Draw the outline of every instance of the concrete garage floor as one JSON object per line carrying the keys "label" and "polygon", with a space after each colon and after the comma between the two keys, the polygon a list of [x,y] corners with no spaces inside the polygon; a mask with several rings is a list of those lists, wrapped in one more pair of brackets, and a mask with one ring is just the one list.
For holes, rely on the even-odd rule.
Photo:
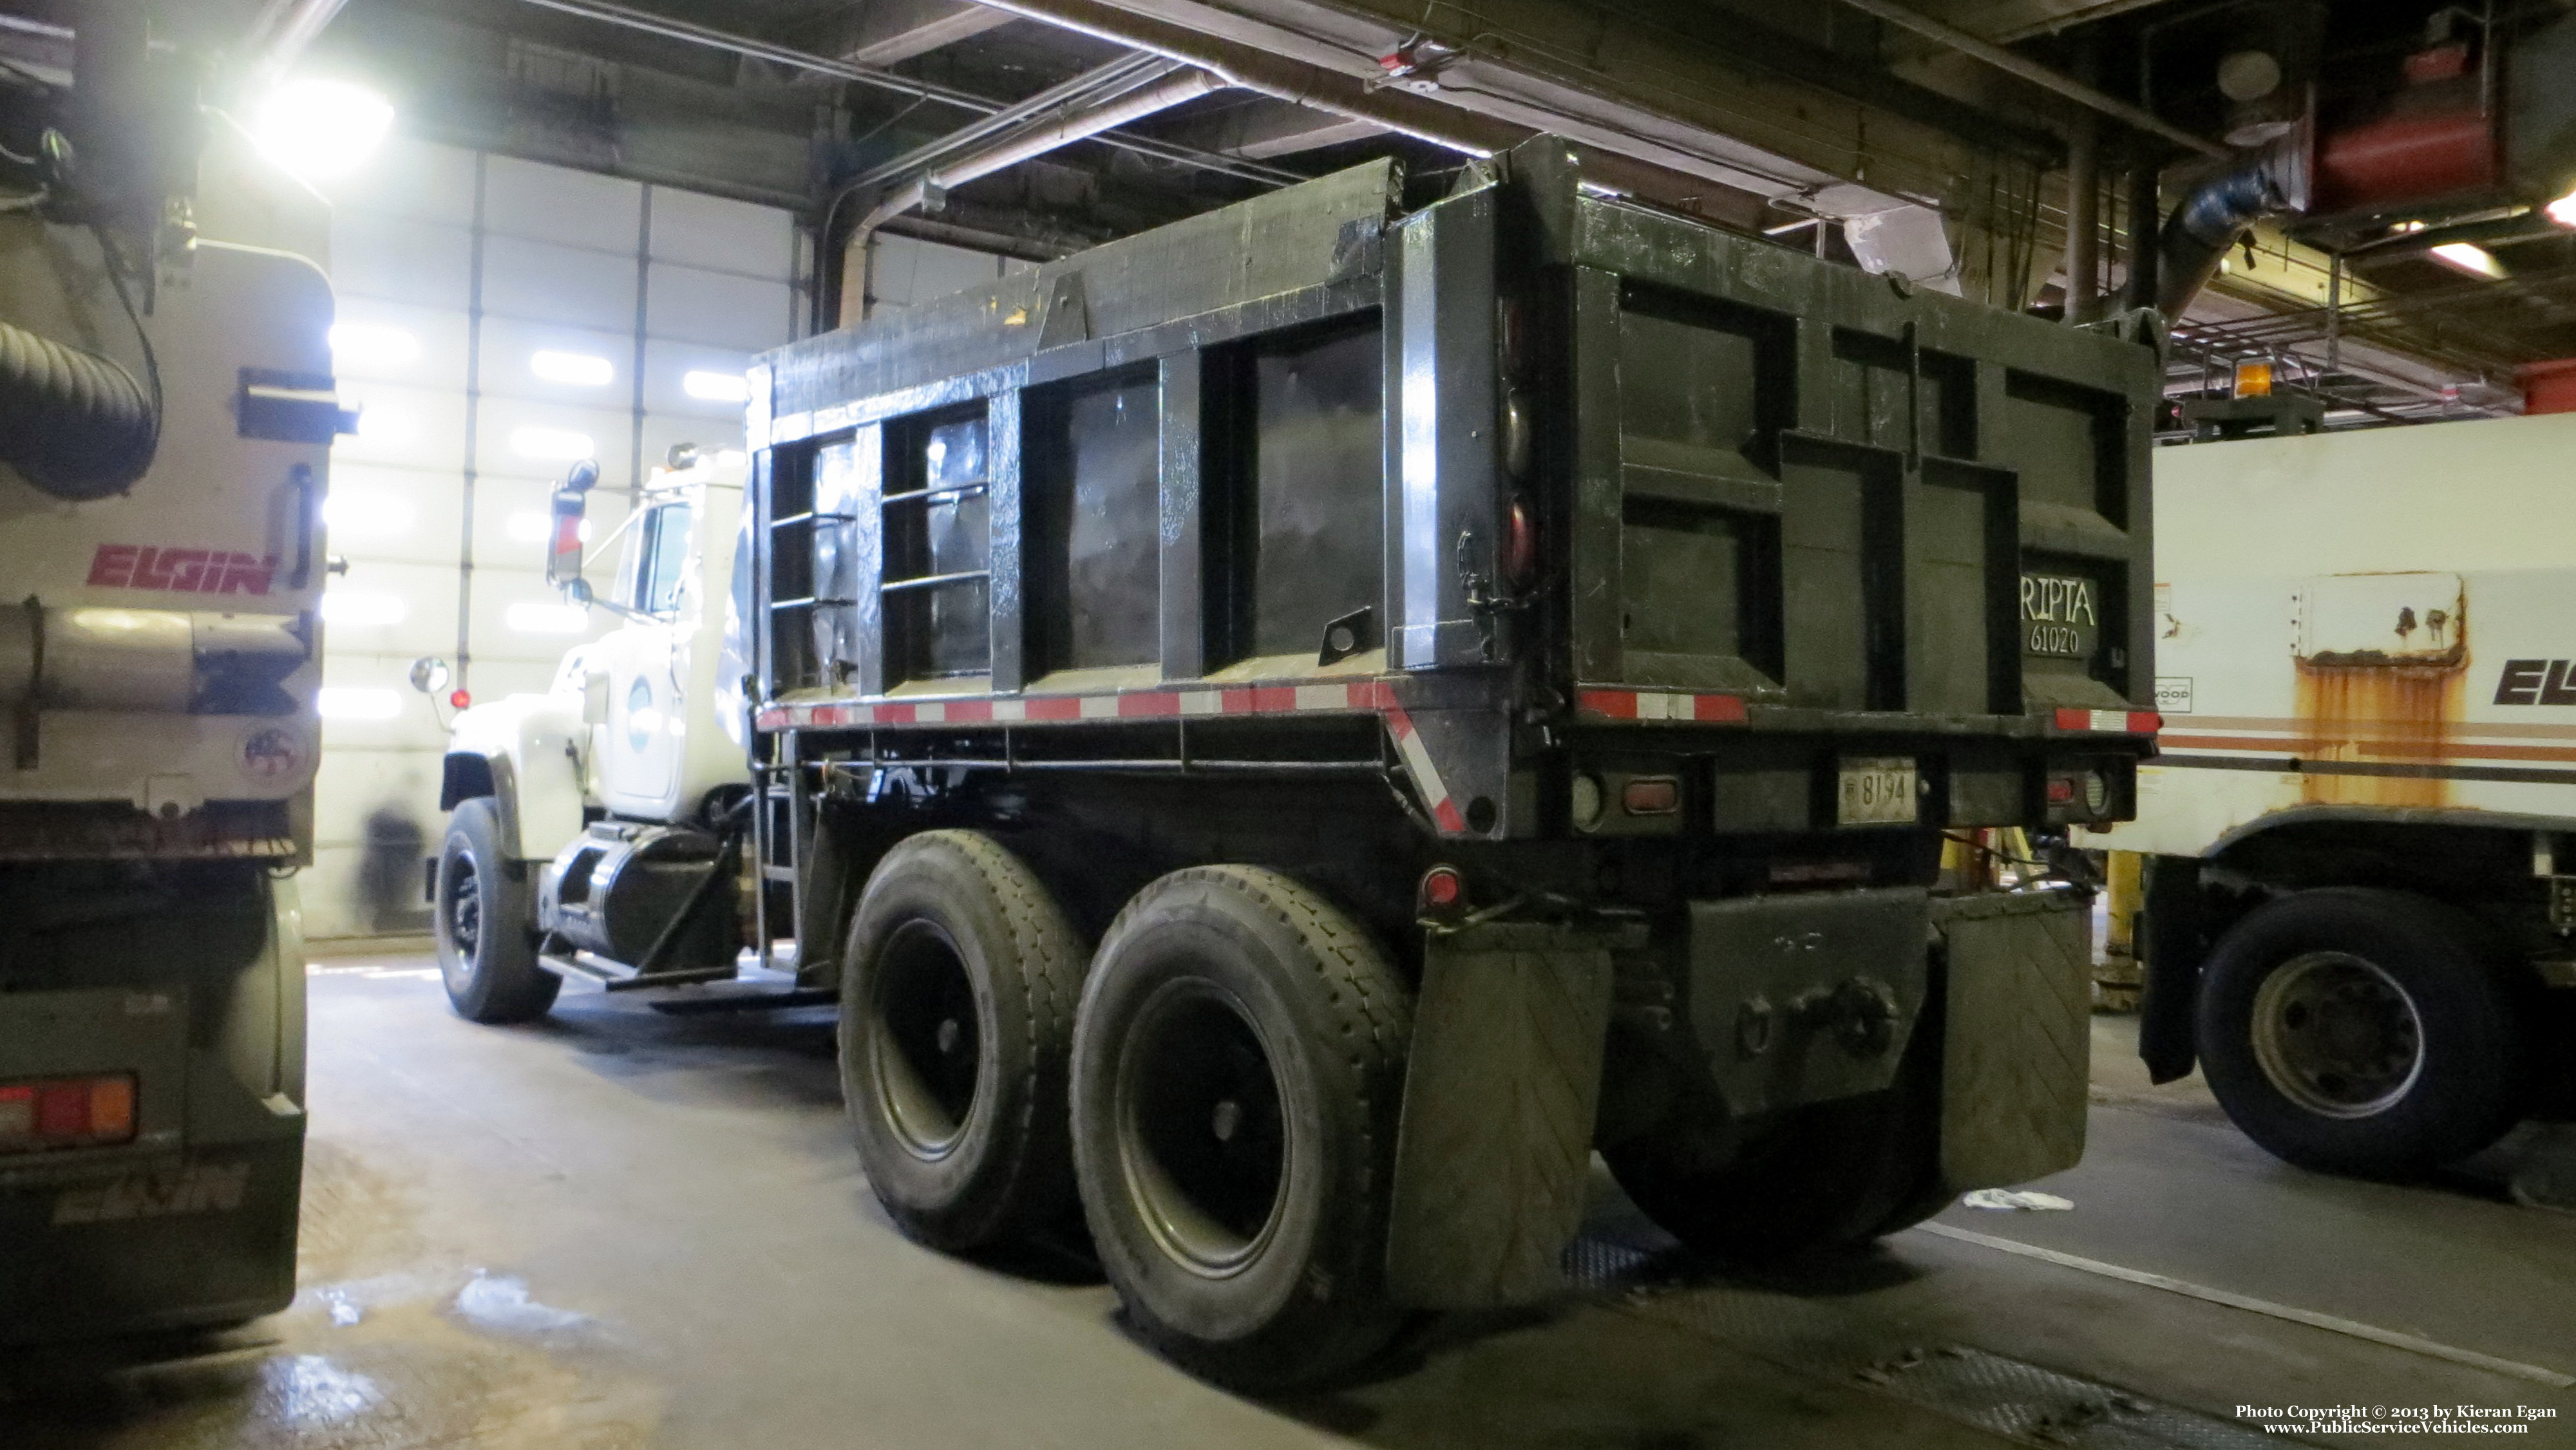
{"label": "concrete garage floor", "polygon": [[16,1358],[0,1368],[0,1447],[548,1447],[1291,1447],[1714,1447],[2237,1446],[2263,1442],[2237,1405],[2535,1406],[2560,1412],[2512,1444],[2576,1444],[2576,1391],[2539,1380],[2576,1372],[2576,1216],[2515,1205],[2478,1177],[2404,1187],[2337,1182],[2279,1165],[2236,1134],[2194,1082],[2148,1090],[2127,1055],[2127,1019],[2098,1019],[2092,1143],[2085,1164],[2040,1186],[2075,1201],[2073,1212],[2004,1214],[1954,1208],[1938,1222],[1955,1229],[2425,1340],[2398,1347],[1929,1230],[1901,1234],[1881,1253],[1829,1275],[1725,1282],[1690,1271],[1606,1184],[1575,1263],[1582,1285],[1542,1311],[1431,1325],[1377,1381],[1322,1397],[1255,1403],[1194,1383],[1122,1335],[1112,1294],[1075,1250],[1009,1266],[962,1263],[907,1244],[879,1213],[843,1140],[826,1012],[674,1019],[628,999],[568,992],[553,1019],[521,1029],[479,1029],[450,1016],[425,957],[321,962],[312,978],[312,1121],[299,1300],[288,1312],[217,1340]]}

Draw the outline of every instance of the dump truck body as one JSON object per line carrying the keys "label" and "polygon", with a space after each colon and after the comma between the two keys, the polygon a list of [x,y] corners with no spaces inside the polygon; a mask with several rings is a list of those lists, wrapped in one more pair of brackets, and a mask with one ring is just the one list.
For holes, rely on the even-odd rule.
{"label": "dump truck body", "polygon": [[[693,902],[658,935],[676,943],[729,905],[734,851],[746,845],[752,939],[781,1001],[839,998],[842,1083],[870,1183],[899,1227],[962,1250],[1050,1232],[1078,1205],[1140,1330],[1198,1372],[1245,1387],[1313,1382],[1376,1350],[1407,1309],[1522,1302],[1555,1288],[1596,1145],[1647,1210],[1691,1243],[1743,1255],[1858,1243],[1921,1218],[1961,1187],[2024,1180],[2073,1163],[2083,1134],[2086,949],[2079,891],[1935,891],[1945,832],[2124,818],[2150,736],[2144,469],[2156,356],[2132,339],[2002,314],[1639,205],[1586,182],[1575,150],[1551,140],[1469,168],[1446,194],[1412,200],[1394,164],[1371,163],[780,350],[755,363],[734,631],[747,658],[752,797],[665,881]],[[564,933],[519,933],[492,978],[526,985]],[[544,987],[460,999],[469,1016],[543,1011]],[[468,801],[450,849],[489,816]]]}

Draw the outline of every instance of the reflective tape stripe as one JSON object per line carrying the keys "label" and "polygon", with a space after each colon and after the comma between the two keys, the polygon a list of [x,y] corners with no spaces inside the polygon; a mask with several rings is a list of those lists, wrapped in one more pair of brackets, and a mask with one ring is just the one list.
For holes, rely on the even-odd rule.
{"label": "reflective tape stripe", "polygon": [[2163,722],[2159,713],[2143,711],[2091,710],[2079,708],[2060,708],[2055,711],[2055,725],[2059,730],[2111,733],[2127,733],[2150,734],[2160,730]]}
{"label": "reflective tape stripe", "polygon": [[765,731],[813,728],[1191,717],[1227,714],[1346,713],[1372,712],[1394,707],[1395,690],[1389,682],[1369,680],[1355,683],[1307,684],[1174,689],[1162,687],[1099,694],[1007,697],[936,701],[768,706],[757,713],[755,727]]}
{"label": "reflective tape stripe", "polygon": [[1743,723],[1748,719],[1743,699],[1732,695],[1655,691],[1594,690],[1577,693],[1577,714],[1595,719],[1619,721],[1679,721],[1697,723]]}
{"label": "reflective tape stripe", "polygon": [[1465,834],[1467,826],[1462,814],[1450,797],[1429,753],[1406,711],[1389,703],[1384,713],[1388,728],[1397,745],[1399,755],[1420,796],[1444,834]]}

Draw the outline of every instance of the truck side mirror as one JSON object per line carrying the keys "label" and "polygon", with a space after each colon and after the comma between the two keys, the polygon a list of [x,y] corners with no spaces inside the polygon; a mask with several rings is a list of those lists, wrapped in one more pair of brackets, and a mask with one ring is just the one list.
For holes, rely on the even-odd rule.
{"label": "truck side mirror", "polygon": [[584,460],[575,464],[551,497],[552,531],[544,578],[573,602],[587,605],[591,600],[590,591],[582,578],[583,544],[587,492],[598,482],[598,467],[595,461]]}

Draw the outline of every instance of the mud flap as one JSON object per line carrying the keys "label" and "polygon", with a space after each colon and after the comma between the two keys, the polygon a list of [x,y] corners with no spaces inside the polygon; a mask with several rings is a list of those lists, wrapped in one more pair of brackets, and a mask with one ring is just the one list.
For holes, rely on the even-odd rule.
{"label": "mud flap", "polygon": [[1934,901],[1933,923],[1946,944],[1947,970],[1940,1170],[1951,1192],[2026,1182],[2074,1166],[2084,1149],[2088,1095],[2090,1035],[2090,961],[2089,902],[2081,891],[1987,893]]}
{"label": "mud flap", "polygon": [[1623,932],[1513,922],[1429,937],[1402,1107],[1388,1246],[1388,1288],[1400,1303],[1419,1308],[1463,1309],[1529,1302],[1562,1286],[1559,1258],[1581,1221],[1612,991],[1614,950],[1629,945]]}

